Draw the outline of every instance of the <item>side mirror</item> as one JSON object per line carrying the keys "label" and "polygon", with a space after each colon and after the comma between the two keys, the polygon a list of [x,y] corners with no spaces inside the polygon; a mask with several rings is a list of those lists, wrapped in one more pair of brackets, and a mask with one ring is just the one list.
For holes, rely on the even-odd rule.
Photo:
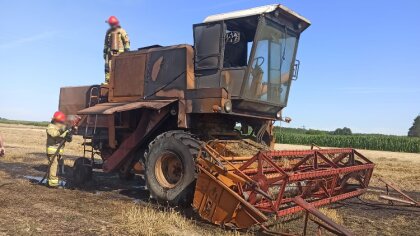
{"label": "side mirror", "polygon": [[300,65],[300,61],[296,59],[295,62],[293,69],[293,73],[292,80],[294,80],[294,81],[298,79]]}

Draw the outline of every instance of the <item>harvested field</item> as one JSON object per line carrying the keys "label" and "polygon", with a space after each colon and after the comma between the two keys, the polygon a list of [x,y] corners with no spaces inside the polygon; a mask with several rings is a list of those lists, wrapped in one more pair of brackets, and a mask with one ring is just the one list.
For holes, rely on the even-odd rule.
{"label": "harvested field", "polygon": [[[150,202],[148,192],[144,188],[140,177],[128,182],[119,181],[118,175],[95,172],[95,180],[84,189],[73,189],[55,190],[36,184],[34,180],[42,178],[47,162],[45,156],[45,132],[43,127],[0,124],[0,134],[4,137],[6,146],[6,156],[0,159],[0,235],[132,235],[226,235],[255,234],[255,232],[244,232],[226,231],[201,221],[190,210],[170,209]],[[353,199],[323,208],[322,211],[336,221],[344,225],[357,235],[418,235],[420,228],[418,221],[420,214],[420,208],[379,205],[387,202],[378,199],[378,193],[383,192],[386,187],[378,181],[378,177],[384,177],[392,180],[417,200],[420,200],[420,154],[371,151],[360,150],[377,165],[369,192],[359,199]],[[75,141],[66,147],[66,168],[68,175],[72,174],[70,168],[75,158],[82,155],[81,137],[75,137]],[[272,230],[291,228],[296,232],[301,232],[300,225],[302,218],[288,223],[273,225]],[[277,149],[307,149],[307,146],[289,145],[276,145]]]}

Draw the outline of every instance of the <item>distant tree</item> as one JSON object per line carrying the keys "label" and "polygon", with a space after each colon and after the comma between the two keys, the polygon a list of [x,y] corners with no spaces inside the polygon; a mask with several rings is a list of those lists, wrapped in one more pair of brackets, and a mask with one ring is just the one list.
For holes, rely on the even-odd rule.
{"label": "distant tree", "polygon": [[343,130],[343,135],[352,135],[352,132],[350,128],[344,127]]}
{"label": "distant tree", "polygon": [[420,137],[420,115],[418,115],[414,120],[412,127],[409,129],[408,134],[409,137]]}
{"label": "distant tree", "polygon": [[345,127],[343,128],[337,128],[333,133],[333,135],[352,135],[352,132],[350,128]]}
{"label": "distant tree", "polygon": [[305,134],[314,135],[324,135],[325,133],[325,131],[310,129],[306,131]]}

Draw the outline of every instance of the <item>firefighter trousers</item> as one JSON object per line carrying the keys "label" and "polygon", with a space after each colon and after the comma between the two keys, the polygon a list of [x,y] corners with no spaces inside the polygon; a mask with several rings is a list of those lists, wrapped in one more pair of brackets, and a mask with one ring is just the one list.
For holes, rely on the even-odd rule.
{"label": "firefighter trousers", "polygon": [[63,165],[61,157],[61,155],[54,156],[53,154],[47,154],[50,165],[48,175],[48,185],[54,187],[58,186],[59,184],[59,179],[58,175],[59,171],[59,166],[60,164]]}

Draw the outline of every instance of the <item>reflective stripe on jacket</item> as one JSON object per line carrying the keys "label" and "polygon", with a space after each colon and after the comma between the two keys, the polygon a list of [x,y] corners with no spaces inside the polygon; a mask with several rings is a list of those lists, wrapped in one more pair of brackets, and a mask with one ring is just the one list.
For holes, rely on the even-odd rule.
{"label": "reflective stripe on jacket", "polygon": [[[65,135],[64,134],[66,130],[66,126],[63,124],[56,123],[53,123],[49,124],[46,130],[47,136],[47,142],[46,144],[47,154],[55,154],[56,151],[62,140],[63,141],[65,137]],[[60,154],[64,153],[63,152],[64,144],[60,151]]]}
{"label": "reflective stripe on jacket", "polygon": [[[54,155],[56,153],[57,149],[57,147],[49,146],[51,147],[47,147],[47,154],[50,155]],[[64,153],[64,144],[63,146],[60,150],[58,154],[60,154],[60,155]]]}

